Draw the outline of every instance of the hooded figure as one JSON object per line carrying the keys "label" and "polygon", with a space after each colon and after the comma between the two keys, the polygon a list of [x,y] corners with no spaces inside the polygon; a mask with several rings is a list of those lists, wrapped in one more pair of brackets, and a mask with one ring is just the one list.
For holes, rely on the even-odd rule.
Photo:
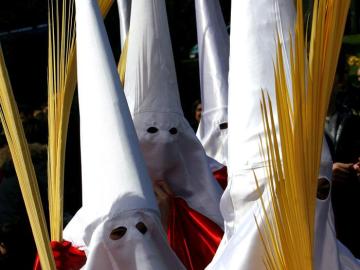
{"label": "hooded figure", "polygon": [[324,136],[319,176],[319,179],[323,180],[325,184],[329,186],[329,191],[326,197],[321,199],[317,199],[315,219],[315,239],[314,270],[325,270],[329,269],[340,270],[360,270],[360,261],[356,259],[353,255],[336,237],[333,212],[331,204],[331,194],[330,196],[332,177],[332,164],[333,164],[330,152],[325,138]]}
{"label": "hooded figure", "polygon": [[[268,91],[272,101],[275,105],[274,72],[273,62],[276,57],[276,32],[279,28],[279,36],[283,49],[284,58],[289,60],[290,38],[290,31],[294,30],[295,9],[293,0],[242,0],[232,2],[230,46],[228,112],[229,122],[228,147],[228,183],[221,200],[220,206],[225,222],[225,233],[219,248],[212,262],[206,269],[262,270],[266,268],[263,262],[264,249],[254,217],[258,219],[260,228],[264,225],[263,210],[260,205],[260,199],[254,176],[256,172],[261,193],[267,194],[266,164],[259,150],[259,136],[263,136],[264,132],[260,104],[262,89]],[[268,196],[264,196],[265,207],[268,208],[270,202]],[[290,60],[285,65],[289,75]],[[274,107],[276,126],[278,126],[275,106]]]}
{"label": "hooded figure", "polygon": [[164,0],[139,0],[132,3],[131,21],[129,35],[129,44],[127,58],[127,68],[125,78],[125,92],[147,167],[152,180],[166,180],[176,196],[184,198],[189,205],[221,226],[223,222],[218,205],[220,200],[221,190],[218,184],[214,180],[208,165],[204,149],[184,117],[180,102],[167,18]]}
{"label": "hooded figure", "polygon": [[[288,82],[290,82],[290,33],[294,28],[295,10],[293,1],[285,0],[261,0],[257,1],[244,0],[232,2],[232,25],[229,85],[229,120],[230,124],[229,135],[229,182],[221,201],[221,210],[225,220],[225,234],[215,257],[207,269],[266,270],[264,262],[265,254],[254,216],[258,219],[260,228],[264,226],[263,210],[260,204],[260,200],[253,173],[256,173],[261,191],[265,194],[269,193],[267,183],[266,164],[259,152],[259,135],[264,133],[261,115],[260,102],[262,89],[267,90],[272,100],[272,104],[276,104],[275,98],[273,62],[276,57],[276,32],[277,28],[283,52]],[[349,253],[336,239],[333,225],[330,199],[317,200],[315,233],[314,265],[316,270],[335,269],[359,269],[353,267],[357,263]],[[331,160],[326,146],[324,144],[319,178],[331,179]],[[268,196],[264,195],[263,198],[266,209],[270,203]],[[274,117],[276,128],[278,124],[275,105],[273,105]]]}
{"label": "hooded figure", "polygon": [[121,49],[123,48],[126,40],[127,34],[129,30],[130,19],[131,7],[131,0],[117,0],[118,11],[119,15],[120,31],[120,35]]}
{"label": "hooded figure", "polygon": [[202,110],[202,115],[197,134],[197,136],[203,145],[207,155],[223,165],[227,165],[228,121],[227,115],[228,95],[229,45],[229,38],[220,5],[218,0],[195,0],[197,28],[200,76]]}
{"label": "hooded figure", "polygon": [[[209,168],[205,152],[201,144],[183,115],[179,95],[167,18],[165,0],[137,0],[132,3],[131,20],[129,34],[125,80],[125,92],[142,150],[150,176],[153,181],[162,180],[168,184],[177,199],[172,203],[168,225],[168,235],[171,245],[183,262],[187,259],[188,247],[196,247],[200,250],[209,248],[210,261],[222,236],[223,222],[219,207],[219,203],[222,191],[220,187],[214,179]],[[216,236],[212,244],[206,243],[210,236],[211,231]],[[190,257],[197,259],[201,256],[195,252],[190,252]],[[177,230],[182,230],[183,234],[188,239],[182,240]],[[197,212],[202,221],[193,217],[193,211]],[[207,266],[202,262],[196,269]],[[190,240],[191,235],[196,237]],[[196,228],[192,226],[197,223]],[[187,230],[191,230],[189,234]]]}
{"label": "hooded figure", "polygon": [[185,269],[168,245],[159,218],[159,212],[152,187],[140,149],[138,141],[123,91],[121,87],[114,60],[101,15],[96,0],[76,0],[77,54],[81,142],[83,202],[82,207],[66,227],[64,233],[64,238],[81,247],[86,251],[87,259],[84,269],[146,269]]}

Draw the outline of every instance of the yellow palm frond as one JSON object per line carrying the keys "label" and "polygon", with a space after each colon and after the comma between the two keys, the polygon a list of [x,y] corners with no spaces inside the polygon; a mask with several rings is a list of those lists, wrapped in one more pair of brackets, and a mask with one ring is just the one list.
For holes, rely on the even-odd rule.
{"label": "yellow palm frond", "polygon": [[[63,219],[63,200],[64,178],[65,154],[67,135],[71,106],[77,81],[76,66],[75,22],[74,9],[74,0],[67,1],[49,0],[49,13],[48,54],[48,116],[49,136],[48,159],[48,184],[49,202],[50,222],[51,240],[62,241]],[[98,2],[102,15],[106,16],[113,3],[113,0],[99,0]]]}
{"label": "yellow palm frond", "polygon": [[105,17],[108,13],[114,1],[115,0],[98,0],[98,4],[101,11],[102,16]]}
{"label": "yellow palm frond", "polygon": [[55,264],[50,246],[50,242],[47,230],[46,222],[36,177],[30,153],[17,107],[6,67],[1,46],[0,47],[0,116],[14,165],[28,216],[38,252],[42,269],[56,269]]}
{"label": "yellow palm frond", "polygon": [[[314,226],[315,220],[317,181],[319,171],[325,119],[335,73],[350,0],[315,0],[314,4],[309,53],[304,32],[304,26],[302,0],[297,0],[297,17],[295,29],[295,40],[290,49],[291,73],[291,90],[289,89],[284,64],[283,48],[278,40],[277,57],[275,65],[275,79],[276,99],[279,127],[279,139],[276,133],[272,109],[271,100],[263,95],[261,103],[266,141],[263,150],[264,159],[269,161],[268,176],[271,201],[270,209],[265,214],[265,229],[260,231],[266,254],[264,259],[267,269],[313,269]],[[261,197],[264,212],[265,210],[264,201]],[[292,89],[292,99],[290,93]]]}
{"label": "yellow palm frond", "polygon": [[75,67],[75,50],[72,50],[75,46],[74,0],[64,1],[60,5],[58,0],[49,0],[48,61],[48,121],[49,131],[48,154],[48,185],[49,205],[50,225],[51,239],[57,241],[62,241],[63,219],[63,199],[64,177],[65,153],[68,124],[70,113],[71,105],[76,85],[76,72],[70,68]]}
{"label": "yellow palm frond", "polygon": [[124,88],[125,81],[126,63],[127,59],[128,43],[128,35],[127,37],[124,44],[121,55],[119,60],[118,67],[118,71],[120,78],[121,83]]}

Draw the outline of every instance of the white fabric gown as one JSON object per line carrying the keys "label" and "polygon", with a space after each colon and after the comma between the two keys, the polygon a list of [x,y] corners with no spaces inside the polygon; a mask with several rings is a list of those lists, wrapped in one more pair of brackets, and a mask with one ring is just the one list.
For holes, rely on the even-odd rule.
{"label": "white fabric gown", "polygon": [[201,120],[197,132],[197,136],[203,145],[207,155],[222,164],[227,166],[228,152],[228,85],[229,55],[230,43],[219,0],[195,0],[196,13],[200,77],[201,93],[202,113]]}
{"label": "white fabric gown", "polygon": [[[222,197],[220,206],[225,222],[225,233],[219,248],[212,262],[206,269],[224,269],[261,270],[265,269],[262,259],[264,252],[255,221],[254,215],[260,220],[263,215],[253,173],[257,175],[261,191],[266,194],[267,186],[265,164],[259,150],[259,135],[263,134],[262,116],[260,107],[261,93],[262,89],[267,90],[274,104],[275,104],[273,61],[276,56],[276,29],[280,29],[279,35],[283,48],[285,59],[288,59],[290,44],[290,32],[294,28],[295,10],[293,0],[240,0],[232,2],[230,46],[228,116],[229,120],[228,151],[228,185]],[[265,196],[265,205],[269,205],[269,200]],[[286,66],[289,73],[289,61]]]}
{"label": "white fabric gown", "polygon": [[125,92],[141,147],[151,179],[156,180],[166,180],[175,195],[181,197],[188,203],[190,207],[207,217],[223,228],[223,221],[219,207],[219,203],[222,192],[221,188],[213,177],[208,165],[205,151],[185,118],[181,107],[166,11],[165,0],[137,0],[132,3],[130,28],[129,33],[129,42],[125,80]]}
{"label": "white fabric gown", "polygon": [[171,269],[184,270],[184,266],[170,248],[160,222],[160,215],[150,179],[148,175],[124,93],[121,86],[114,59],[99,9],[97,0],[76,0],[77,53],[80,123],[80,131],[82,167],[82,185],[83,205],[64,230],[64,239],[72,242],[74,246],[84,249],[88,260],[82,269],[91,270],[118,270],[122,269],[133,270],[164,270]]}

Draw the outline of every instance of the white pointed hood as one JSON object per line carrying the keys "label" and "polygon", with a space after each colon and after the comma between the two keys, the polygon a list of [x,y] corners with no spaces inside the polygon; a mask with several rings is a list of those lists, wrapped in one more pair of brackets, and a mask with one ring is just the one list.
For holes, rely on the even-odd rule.
{"label": "white pointed hood", "polygon": [[[231,197],[235,213],[236,211],[233,230],[242,220],[242,212],[246,211],[249,203],[255,202],[254,198],[258,198],[253,174],[253,170],[264,168],[265,163],[259,149],[259,136],[263,137],[264,131],[260,103],[262,90],[266,90],[269,94],[273,104],[276,104],[273,61],[276,57],[276,32],[279,28],[279,37],[282,44],[285,62],[285,67],[290,78],[290,61],[289,57],[290,45],[290,33],[293,32],[296,15],[294,4],[292,0],[261,0],[257,1],[247,0],[241,1],[233,1],[232,8],[231,24],[232,28],[230,42],[229,101],[229,160],[228,167]],[[274,105],[274,118],[276,127],[278,131],[277,111]],[[250,201],[250,194],[255,196]]]}
{"label": "white pointed hood", "polygon": [[[295,14],[294,0],[242,0],[232,2],[230,46],[228,111],[229,124],[228,147],[228,185],[222,197],[220,206],[225,222],[225,233],[219,248],[212,262],[207,269],[264,270],[265,266],[262,259],[264,254],[263,246],[258,231],[254,216],[260,221],[264,221],[263,217],[263,211],[260,205],[259,194],[255,184],[254,173],[255,171],[261,189],[266,195],[267,185],[265,164],[259,150],[259,135],[264,134],[260,107],[261,93],[262,89],[268,91],[273,103],[276,104],[275,95],[273,62],[276,57],[276,32],[278,28],[280,40],[284,48],[284,59],[288,59],[290,44],[290,32],[294,30]],[[264,195],[265,207],[269,205],[268,197]],[[290,61],[285,65],[288,70]],[[278,119],[274,108],[275,113],[274,120]],[[264,225],[260,222],[260,228]]]}
{"label": "white pointed hood", "polygon": [[229,38],[220,5],[218,0],[195,0],[198,42],[199,62],[200,76],[202,111],[202,115],[199,127],[197,132],[197,136],[203,145],[208,156],[227,166],[228,120],[227,113],[228,101],[228,81],[229,59]]}
{"label": "white pointed hood", "polygon": [[[265,254],[254,218],[256,215],[260,227],[264,226],[263,210],[260,204],[259,197],[253,174],[255,171],[263,196],[266,209],[270,202],[268,194],[267,176],[263,159],[259,152],[259,135],[263,135],[263,128],[260,107],[261,89],[267,90],[272,100],[273,108],[275,114],[274,119],[278,125],[276,114],[273,63],[276,58],[276,30],[279,29],[280,40],[283,47],[283,53],[288,76],[290,75],[289,68],[290,32],[294,31],[294,22],[296,14],[293,0],[244,0],[240,1],[232,1],[232,13],[230,45],[229,98],[229,157],[228,162],[229,182],[221,201],[221,210],[225,220],[225,234],[213,260],[206,269],[266,270],[263,260]],[[333,269],[353,269],[358,270],[357,262],[341,244],[336,241],[330,200],[328,197],[325,201],[317,201],[314,264],[316,270]],[[331,160],[326,144],[323,149],[319,176],[329,180],[331,176]]]}
{"label": "white pointed hood", "polygon": [[127,59],[127,68],[125,78],[125,92],[150,176],[154,180],[163,180],[167,181],[175,194],[184,198],[190,206],[222,226],[222,220],[219,208],[219,202],[221,194],[221,189],[214,179],[208,166],[206,156],[202,146],[196,137],[189,124],[184,118],[180,102],[168,24],[165,4],[165,0],[137,0],[132,3],[131,19],[129,35]]}
{"label": "white pointed hood", "polygon": [[128,31],[129,31],[130,20],[131,6],[131,0],[117,0],[118,11],[119,15],[120,32],[120,36],[121,48],[124,46]]}
{"label": "white pointed hood", "polygon": [[[151,183],[147,173],[129,111],[116,69],[115,63],[106,32],[102,22],[102,18],[97,16],[97,2],[88,0],[77,0],[76,4],[77,18],[77,53],[80,120],[83,193],[83,206],[90,206],[95,215],[107,214],[115,201],[126,194],[130,194],[139,199],[124,204],[116,211],[124,211],[144,208],[157,209]],[[101,201],[94,201],[94,197],[100,197]]]}
{"label": "white pointed hood", "polygon": [[85,249],[87,260],[84,269],[157,269],[164,270],[173,267],[178,270],[184,268],[166,242],[166,238],[159,221],[159,212],[152,187],[141,152],[136,134],[123,90],[121,86],[115,63],[98,5],[96,0],[76,0],[77,54],[81,144],[82,172],[82,184],[83,206],[71,221],[64,232],[64,238],[73,242],[74,245],[80,245]]}
{"label": "white pointed hood", "polygon": [[127,57],[127,67],[125,81],[125,91],[131,114],[134,116],[137,113],[150,112],[183,114],[180,101],[174,62],[169,31],[168,23],[164,0],[152,0],[146,1],[142,0],[138,0],[132,4],[130,33]]}
{"label": "white pointed hood", "polygon": [[[315,219],[315,234],[314,265],[314,269],[319,270],[325,270],[329,269],[338,270],[360,270],[360,261],[354,257],[352,253],[336,238],[335,226],[330,191],[328,197],[322,200],[317,199]],[[319,178],[326,179],[329,183],[331,192],[332,178],[332,160],[328,145],[324,136],[322,151]]]}

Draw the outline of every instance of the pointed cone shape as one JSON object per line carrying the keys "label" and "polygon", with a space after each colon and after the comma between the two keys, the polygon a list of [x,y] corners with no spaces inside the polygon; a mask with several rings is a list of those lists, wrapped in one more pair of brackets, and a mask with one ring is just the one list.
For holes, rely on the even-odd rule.
{"label": "pointed cone shape", "polygon": [[[77,20],[77,57],[80,119],[82,172],[83,206],[91,209],[92,215],[97,216],[106,215],[117,199],[129,196],[129,201],[112,210],[120,212],[136,209],[151,209],[158,211],[151,183],[147,173],[125,96],[120,83],[111,49],[101,16],[98,10],[97,1],[84,1],[78,0],[76,4]],[[97,201],[93,198],[102,198]]]}
{"label": "pointed cone shape", "polygon": [[208,156],[225,165],[227,164],[228,116],[227,118],[228,95],[229,45],[229,36],[227,32],[220,5],[218,0],[195,0],[197,28],[199,60],[201,91],[202,115],[199,127],[197,132],[197,136],[202,143]]}
{"label": "pointed cone shape", "polygon": [[183,270],[184,268],[167,243],[165,234],[160,223],[159,212],[152,186],[140,149],[137,137],[116,68],[108,39],[96,0],[76,0],[77,54],[81,142],[83,205],[65,229],[64,238],[85,249],[87,259],[84,269],[90,270],[107,269],[120,269],[124,267],[130,270],[142,269],[153,270],[163,270],[170,269]]}
{"label": "pointed cone shape", "polygon": [[121,48],[123,48],[129,29],[130,20],[131,8],[131,1],[133,0],[117,0],[118,11],[119,15],[120,31],[120,36]]}
{"label": "pointed cone shape", "polygon": [[[267,91],[271,98],[273,106],[276,130],[278,127],[273,63],[276,56],[277,31],[279,31],[279,38],[282,45],[288,79],[290,76],[290,34],[294,29],[296,13],[293,1],[283,0],[263,0],[257,1],[245,0],[243,1],[234,1],[232,8],[232,33],[230,40],[229,101],[229,152],[228,161],[229,181],[235,184],[230,185],[232,196],[245,196],[240,198],[246,200],[246,191],[257,193],[253,173],[253,169],[263,168],[265,164],[263,157],[260,153],[260,145],[259,136],[263,136],[264,132],[260,103],[262,90]],[[244,210],[244,204],[237,203],[239,199],[235,199],[234,204],[235,212]],[[238,215],[239,219],[243,215]]]}
{"label": "pointed cone shape", "polygon": [[[267,190],[267,185],[265,164],[259,150],[260,146],[259,137],[264,133],[260,106],[261,94],[262,89],[268,91],[274,105],[276,103],[275,96],[273,63],[276,58],[276,32],[279,28],[279,36],[284,48],[284,58],[289,59],[290,39],[290,33],[294,28],[295,12],[294,1],[284,0],[244,0],[240,1],[232,1],[230,47],[229,80],[229,99],[228,108],[229,126],[228,149],[228,184],[221,201],[221,207],[225,222],[225,235],[214,259],[208,269],[217,269],[221,268],[245,270],[262,270],[266,268],[262,259],[265,254],[255,221],[254,216],[260,220],[260,227],[263,226],[263,211],[260,205],[259,194],[255,185],[254,172],[257,176],[261,191]],[[270,202],[265,199],[265,207],[267,208]],[[286,67],[291,65],[289,60]],[[240,253],[245,256],[234,255]]]}
{"label": "pointed cone shape", "polygon": [[221,195],[221,189],[213,177],[209,168],[204,150],[201,144],[183,115],[179,95],[165,4],[165,0],[137,0],[132,3],[131,19],[128,44],[127,67],[125,78],[125,92],[133,118],[135,126],[151,179],[167,181],[175,195],[183,197],[192,208],[211,219],[221,226],[223,222],[219,208],[219,203]]}
{"label": "pointed cone shape", "polygon": [[293,32],[294,26],[295,10],[293,1],[281,0],[260,0],[255,3],[250,0],[246,0],[234,4],[232,8],[232,29],[231,42],[229,84],[229,121],[232,126],[229,132],[229,168],[230,175],[240,174],[242,170],[262,166],[263,159],[259,151],[259,135],[264,134],[260,105],[261,93],[262,89],[268,92],[274,104],[276,104],[275,94],[274,71],[273,63],[276,58],[276,32],[279,28],[280,42],[285,46],[284,57],[287,62],[285,67],[290,75],[290,64],[289,56],[290,42],[290,32]]}
{"label": "pointed cone shape", "polygon": [[142,112],[176,113],[181,115],[183,114],[180,101],[170,37],[164,0],[154,1],[152,0],[145,2],[141,0],[132,3],[131,24],[131,36],[129,39],[127,59],[127,67],[125,79],[126,83],[125,87],[126,95],[132,115]]}

